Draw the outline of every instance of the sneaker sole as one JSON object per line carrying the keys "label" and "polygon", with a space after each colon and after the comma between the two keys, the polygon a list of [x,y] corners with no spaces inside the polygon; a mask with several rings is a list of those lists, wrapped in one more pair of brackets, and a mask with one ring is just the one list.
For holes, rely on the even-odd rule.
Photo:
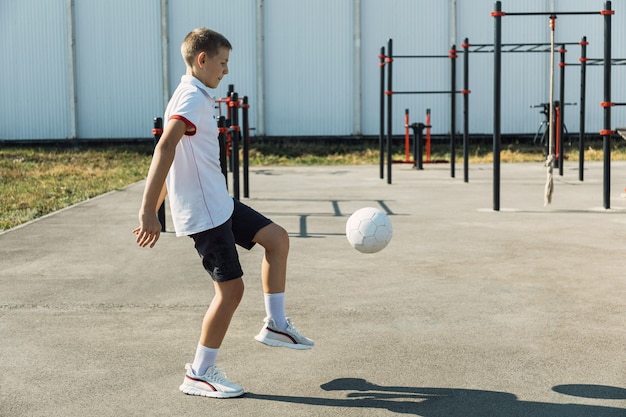
{"label": "sneaker sole", "polygon": [[312,348],[314,346],[310,345],[296,344],[284,342],[272,339],[265,339],[259,336],[255,336],[255,340],[256,340],[266,345],[274,347],[284,347],[299,350],[307,350]]}
{"label": "sneaker sole", "polygon": [[217,391],[211,391],[203,390],[193,387],[182,384],[179,388],[180,391],[188,395],[201,396],[205,397],[218,398],[230,398],[239,397],[243,395],[246,391],[228,393]]}

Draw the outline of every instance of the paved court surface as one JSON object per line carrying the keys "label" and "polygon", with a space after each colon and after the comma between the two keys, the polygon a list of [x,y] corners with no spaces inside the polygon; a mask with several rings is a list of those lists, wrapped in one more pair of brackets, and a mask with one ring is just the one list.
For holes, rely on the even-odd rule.
{"label": "paved court surface", "polygon": [[[378,178],[378,166],[251,168],[251,198],[245,201],[283,225],[291,235],[287,309],[299,329],[317,342],[312,352],[265,347],[254,340],[264,315],[259,275],[261,248],[241,253],[247,291],[220,353],[219,364],[248,391],[242,399],[220,400],[186,396],[177,390],[184,376],[184,364],[192,360],[202,316],[213,293],[190,240],[166,233],[153,250],[136,248],[132,234],[144,184],[140,183],[72,207],[0,235],[0,416],[377,416],[410,415],[430,417],[622,417],[626,416],[626,233],[626,164],[613,162],[611,211],[602,209],[602,164],[588,163],[582,184],[575,169],[567,166],[563,177],[556,177],[553,205],[543,208],[544,167],[540,164],[507,164],[502,166],[501,212],[492,211],[492,166],[471,166],[469,183],[463,183],[461,171],[451,179],[448,165],[431,165],[419,173],[407,165],[395,165],[392,186]],[[343,228],[350,213],[367,205],[388,210],[396,233],[384,252],[363,256],[347,245]]]}

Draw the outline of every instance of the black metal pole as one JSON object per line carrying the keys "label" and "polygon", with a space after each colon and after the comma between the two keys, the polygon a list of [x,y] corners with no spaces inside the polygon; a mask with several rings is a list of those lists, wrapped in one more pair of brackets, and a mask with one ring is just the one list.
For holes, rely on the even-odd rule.
{"label": "black metal pole", "polygon": [[228,174],[227,151],[227,125],[225,116],[219,116],[218,121],[218,133],[219,131],[218,139],[220,151],[220,166],[226,182],[226,186],[228,186]]}
{"label": "black metal pole", "polygon": [[[226,123],[226,127],[230,127],[233,125],[232,120],[232,108],[230,104],[230,98],[233,91],[234,93],[234,84],[229,84],[226,98],[228,98],[226,105],[227,111]],[[228,139],[226,144],[231,146],[231,151],[230,158],[228,162],[228,167],[231,172],[233,168],[232,153],[232,133],[233,132],[229,131],[227,137]]]}
{"label": "black metal pole", "polygon": [[243,161],[243,178],[244,198],[249,198],[250,195],[249,190],[249,150],[250,144],[249,121],[249,111],[248,96],[243,96],[242,115],[242,139]]}
{"label": "black metal pole", "polygon": [[606,1],[604,13],[604,106],[603,142],[604,164],[604,188],[603,192],[604,208],[610,209],[611,161],[611,148],[610,150],[611,140],[611,72],[612,59],[611,50],[611,1]]}
{"label": "black metal pole", "polygon": [[587,50],[587,45],[588,45],[586,36],[583,36],[580,44],[581,46],[581,56],[580,60],[581,64],[580,87],[580,95],[579,138],[579,181],[584,181],[584,157],[585,135],[586,90],[586,72]]}
{"label": "black metal pole", "polygon": [[463,77],[464,81],[463,106],[463,153],[464,165],[463,169],[464,173],[464,182],[469,182],[469,46],[470,46],[468,38],[465,38],[463,46],[464,50],[464,72]]}
{"label": "black metal pole", "polygon": [[561,78],[560,93],[559,101],[561,102],[559,122],[559,159],[559,175],[563,177],[563,164],[565,157],[563,150],[565,141],[565,52],[567,52],[565,49],[565,45],[561,45],[561,49],[558,51],[561,55],[561,61],[559,65],[561,68]]}
{"label": "black metal pole", "polygon": [[419,122],[417,123],[413,123],[410,127],[412,128],[414,137],[413,144],[413,155],[415,163],[415,168],[418,170],[423,170],[423,154],[422,150],[423,146],[423,131],[426,126],[424,123]]}
{"label": "black metal pole", "polygon": [[453,179],[455,176],[455,157],[456,159],[455,151],[456,115],[456,64],[457,56],[456,45],[452,45],[450,52],[451,68],[451,91],[450,95],[451,101],[451,111],[450,134],[450,174]]}
{"label": "black metal pole", "polygon": [[562,45],[559,51],[560,55],[560,92],[559,123],[557,127],[559,129],[558,133],[560,138],[558,146],[558,153],[559,175],[563,177],[564,151],[564,143],[565,139],[564,135],[565,129],[564,130],[565,98],[565,45]]}
{"label": "black metal pole", "polygon": [[407,107],[405,110],[405,118],[404,116],[405,123],[404,128],[405,126],[405,132],[404,161],[407,163],[409,159],[408,150],[407,145],[408,147],[408,140],[410,135],[409,130],[410,126],[409,123],[410,119],[409,114],[409,110]]}
{"label": "black metal pole", "polygon": [[387,184],[392,184],[392,125],[393,127],[392,118],[392,98],[393,94],[392,83],[392,68],[393,58],[392,45],[393,41],[389,38],[388,43],[388,57],[386,61],[388,65],[387,78],[387,91],[384,93],[387,94],[387,166]]}
{"label": "black metal pole", "polygon": [[236,200],[240,200],[239,160],[239,149],[240,137],[239,114],[239,100],[237,92],[232,92],[230,95],[231,118],[232,138],[231,152],[232,164],[233,188],[233,196]]}
{"label": "black metal pole", "polygon": [[[162,135],[163,131],[163,120],[161,117],[153,118],[153,128],[152,132],[154,137],[154,146],[156,146],[160,139]],[[161,231],[164,232],[166,231],[165,206],[165,201],[160,206],[157,212],[158,219],[161,225]]]}
{"label": "black metal pole", "polygon": [[501,2],[496,0],[495,4],[494,21],[494,103],[493,148],[493,211],[500,211],[500,152],[501,130],[501,52],[502,44],[501,33],[502,29]]}
{"label": "black metal pole", "polygon": [[380,116],[379,141],[379,175],[380,179],[384,179],[384,155],[385,151],[384,147],[385,125],[385,57],[385,47],[381,47],[380,55],[379,56],[380,60],[379,64],[380,68]]}

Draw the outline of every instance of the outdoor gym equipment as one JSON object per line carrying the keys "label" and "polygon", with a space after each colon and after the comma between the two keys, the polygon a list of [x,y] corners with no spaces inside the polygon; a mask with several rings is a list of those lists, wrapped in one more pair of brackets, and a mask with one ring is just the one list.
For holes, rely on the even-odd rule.
{"label": "outdoor gym equipment", "polygon": [[[601,104],[604,110],[603,127],[599,134],[603,137],[604,165],[604,209],[610,209],[610,137],[615,132],[611,130],[611,107],[617,103],[611,103],[611,18],[614,12],[611,8],[611,1],[606,1],[604,9],[600,11],[562,12],[534,12],[508,13],[502,11],[501,1],[495,1],[495,9],[491,14],[494,18],[494,116],[493,139],[493,211],[500,211],[500,155],[501,133],[501,81],[502,26],[502,18],[509,16],[549,16],[552,22],[558,15],[599,15],[604,17],[604,100]],[[553,162],[548,159],[548,181],[546,185],[546,201],[550,200],[552,191],[550,182]],[[555,101],[551,98],[550,102]]]}
{"label": "outdoor gym equipment", "polygon": [[[581,47],[581,56],[578,63],[566,63],[567,66],[580,66],[580,76],[581,80],[580,87],[580,118],[579,141],[579,180],[584,181],[584,175],[585,125],[586,101],[586,79],[587,67],[595,67],[604,66],[604,59],[596,58],[588,58],[586,53],[588,44],[586,36],[583,37],[580,43]],[[610,66],[626,66],[626,58],[611,58]],[[614,105],[623,105],[623,103],[614,103]],[[619,127],[616,132],[619,133]]]}
{"label": "outdoor gym equipment", "polygon": [[[463,94],[466,96],[470,93],[467,89],[459,91],[456,90],[456,68],[457,50],[454,44],[447,55],[393,55],[393,40],[389,38],[387,46],[387,56],[385,53],[385,48],[382,47],[379,57],[380,61],[381,73],[380,116],[379,148],[380,158],[380,179],[384,178],[385,148],[383,144],[385,137],[385,95],[386,97],[386,122],[387,130],[386,134],[387,174],[387,183],[392,184],[392,135],[393,95],[399,94],[412,95],[445,94],[449,94],[451,99],[450,149],[451,178],[455,176],[455,146],[456,124],[456,94]],[[451,62],[451,85],[449,90],[435,91],[394,91],[392,87],[393,80],[392,73],[392,65],[395,59],[431,59],[434,58],[448,58]],[[389,67],[388,68],[385,87],[385,66]]]}

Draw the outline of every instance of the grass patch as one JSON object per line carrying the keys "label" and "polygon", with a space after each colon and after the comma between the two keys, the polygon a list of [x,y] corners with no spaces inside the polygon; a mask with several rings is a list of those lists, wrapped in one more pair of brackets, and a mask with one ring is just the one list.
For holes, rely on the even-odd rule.
{"label": "grass patch", "polygon": [[[302,142],[295,140],[291,142],[285,141],[274,144],[255,144],[250,151],[250,164],[258,166],[270,166],[274,165],[293,166],[322,165],[367,165],[379,163],[379,156],[378,145],[337,143],[323,144]],[[520,143],[513,143],[501,146],[500,158],[503,163],[538,162],[545,162],[544,147]],[[489,163],[493,161],[492,144],[477,144],[469,147],[469,164]],[[601,161],[603,157],[602,141],[588,141],[585,152],[585,161]],[[450,160],[449,145],[438,142],[432,146],[431,160]],[[612,141],[611,160],[626,160],[626,141]],[[579,155],[577,142],[563,148],[568,161],[578,161]],[[404,160],[405,156],[403,146],[394,146],[393,160]],[[459,142],[455,154],[457,162],[463,162],[463,150]]]}
{"label": "grass patch", "polygon": [[0,149],[0,231],[10,228],[68,206],[116,189],[120,189],[145,177],[149,166],[152,148],[148,146],[113,146],[109,147],[69,148],[52,148],[4,147]]}
{"label": "grass patch", "polygon": [[377,164],[379,159],[378,149],[366,144],[325,144],[296,141],[292,142],[268,143],[259,143],[251,147],[249,156],[251,166],[303,166],[326,165],[360,165]]}
{"label": "grass patch", "polygon": [[[97,146],[93,145],[52,147],[0,146],[0,230],[5,230],[63,208],[113,190],[117,190],[145,178],[151,161],[152,148],[151,144]],[[299,141],[295,139],[274,143],[252,143],[250,153],[250,166],[372,165],[379,164],[378,145],[363,143],[344,143],[328,141],[324,143]],[[502,145],[501,162],[544,162],[542,147],[519,144]],[[486,145],[473,145],[470,149],[470,164],[492,162],[492,146]],[[590,142],[585,153],[585,161],[603,160],[602,141]],[[626,160],[626,141],[613,141],[611,160]],[[446,145],[438,144],[433,146],[431,158],[435,160],[449,160],[449,149]],[[578,161],[577,146],[567,146],[565,151],[569,161]],[[404,160],[404,151],[396,145],[393,160]],[[462,150],[459,146],[456,152],[457,161],[462,162]]]}

